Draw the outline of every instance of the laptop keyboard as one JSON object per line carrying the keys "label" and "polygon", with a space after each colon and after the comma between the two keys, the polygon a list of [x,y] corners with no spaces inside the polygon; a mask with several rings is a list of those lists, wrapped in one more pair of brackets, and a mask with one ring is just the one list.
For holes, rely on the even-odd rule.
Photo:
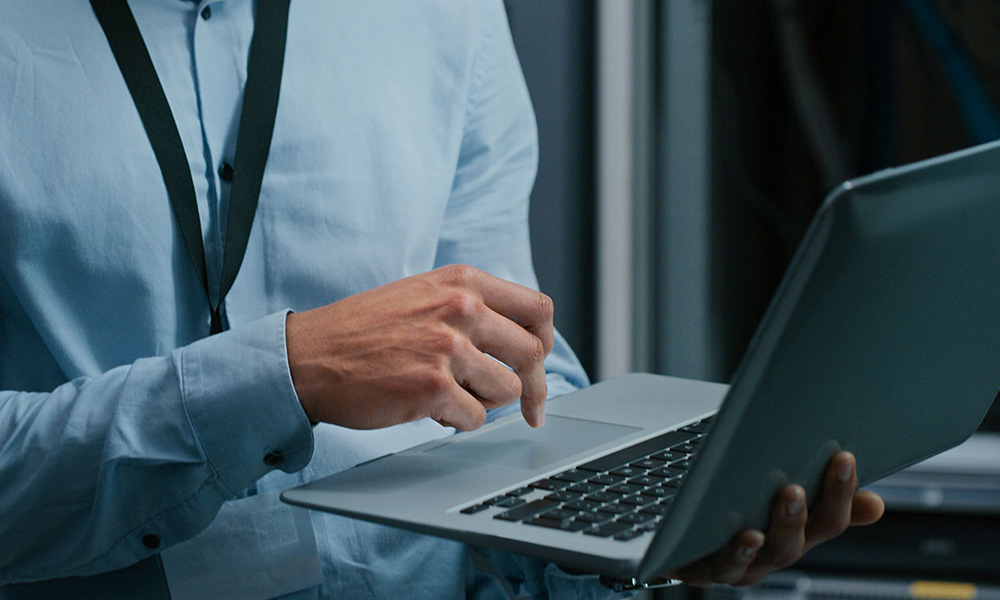
{"label": "laptop keyboard", "polygon": [[463,509],[461,513],[472,515],[489,511],[495,519],[625,541],[655,530],[666,514],[711,421],[711,417],[663,434],[549,477],[540,479],[525,486]]}

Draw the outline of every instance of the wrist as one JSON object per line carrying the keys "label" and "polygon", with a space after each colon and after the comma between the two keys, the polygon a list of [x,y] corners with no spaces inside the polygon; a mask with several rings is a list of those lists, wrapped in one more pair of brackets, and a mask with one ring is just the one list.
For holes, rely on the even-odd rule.
{"label": "wrist", "polygon": [[312,388],[309,370],[306,365],[310,353],[304,347],[306,343],[304,336],[302,319],[303,314],[289,311],[286,317],[285,329],[287,362],[293,388],[304,411],[311,422],[315,422],[312,408]]}

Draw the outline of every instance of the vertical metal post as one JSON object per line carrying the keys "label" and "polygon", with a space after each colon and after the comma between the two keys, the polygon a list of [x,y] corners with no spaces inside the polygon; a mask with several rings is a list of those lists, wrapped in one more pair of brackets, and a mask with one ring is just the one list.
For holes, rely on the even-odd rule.
{"label": "vertical metal post", "polygon": [[632,205],[633,185],[632,174],[633,140],[633,64],[634,12],[632,3],[619,0],[598,0],[598,97],[597,226],[598,248],[597,258],[598,278],[597,311],[597,371],[595,379],[602,379],[630,371],[632,363],[632,256],[633,224]]}
{"label": "vertical metal post", "polygon": [[711,217],[712,201],[711,142],[711,0],[661,0],[662,66],[660,71],[662,96],[659,144],[661,151],[660,221],[661,257],[659,284],[663,295],[660,302],[658,371],[674,375],[703,379],[721,378],[723,344],[717,338],[717,322],[711,311],[712,274],[711,255],[712,238]]}

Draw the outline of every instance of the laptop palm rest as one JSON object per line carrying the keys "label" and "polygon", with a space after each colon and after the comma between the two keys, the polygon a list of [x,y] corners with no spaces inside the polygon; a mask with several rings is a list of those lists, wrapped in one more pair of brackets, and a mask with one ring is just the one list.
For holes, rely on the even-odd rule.
{"label": "laptop palm rest", "polygon": [[[551,465],[562,462],[576,454],[640,431],[638,428],[569,417],[549,415],[544,428],[532,429],[522,420],[514,420],[482,432],[459,435],[425,451],[425,454],[462,461],[502,465],[509,468],[518,468],[531,470],[544,469]],[[455,444],[459,439],[463,443]]]}

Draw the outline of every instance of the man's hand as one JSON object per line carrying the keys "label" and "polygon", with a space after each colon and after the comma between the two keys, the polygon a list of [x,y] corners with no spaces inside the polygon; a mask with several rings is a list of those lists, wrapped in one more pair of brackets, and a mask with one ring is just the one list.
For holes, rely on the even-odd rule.
{"label": "man's hand", "polygon": [[462,430],[474,429],[485,423],[486,409],[507,405],[520,398],[525,420],[534,427],[543,425],[546,382],[543,361],[553,347],[552,301],[544,294],[492,276],[468,266],[452,265],[394,282],[317,309],[289,315],[286,328],[288,358],[293,384],[309,419],[360,429],[379,428],[429,417]]}
{"label": "man's hand", "polygon": [[804,489],[795,485],[787,486],[777,495],[766,534],[757,530],[745,530],[733,538],[727,546],[713,554],[679,569],[670,576],[696,586],[706,586],[712,583],[723,583],[739,586],[755,584],[771,572],[790,566],[812,548],[843,533],[850,526],[871,524],[880,519],[884,511],[884,503],[878,495],[872,492],[858,490],[854,456],[847,452],[840,452],[832,458],[828,467],[821,495],[809,514]]}

